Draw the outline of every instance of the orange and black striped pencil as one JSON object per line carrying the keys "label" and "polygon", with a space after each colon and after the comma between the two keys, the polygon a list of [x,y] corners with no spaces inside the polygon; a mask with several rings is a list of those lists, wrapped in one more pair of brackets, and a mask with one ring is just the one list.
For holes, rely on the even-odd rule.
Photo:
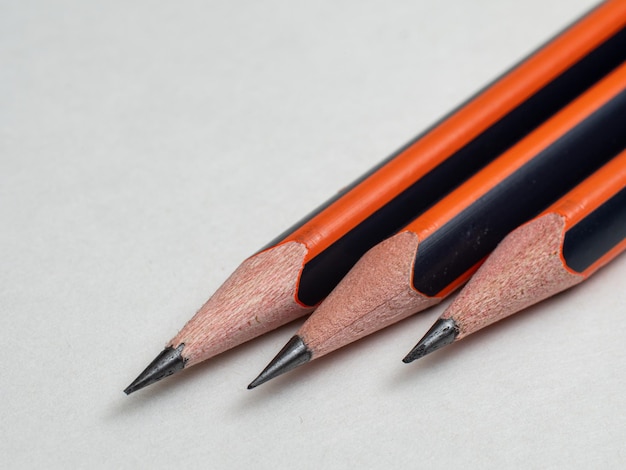
{"label": "orange and black striped pencil", "polygon": [[616,70],[399,232],[367,252],[267,367],[248,387],[252,388],[299,365],[326,354],[439,302],[466,281],[490,252],[509,232],[538,214],[626,147],[626,62]]}
{"label": "orange and black striped pencil", "polygon": [[245,260],[144,371],[124,390],[128,394],[227,350],[311,312],[367,250],[394,233],[557,112],[626,59],[626,1],[612,0],[597,8],[424,134],[418,137],[335,198],[326,203],[253,256]]}
{"label": "orange and black striped pencil", "polygon": [[582,282],[626,249],[626,151],[619,155],[540,215],[509,234],[498,246],[433,326],[404,359],[408,363],[467,336],[487,326]]}

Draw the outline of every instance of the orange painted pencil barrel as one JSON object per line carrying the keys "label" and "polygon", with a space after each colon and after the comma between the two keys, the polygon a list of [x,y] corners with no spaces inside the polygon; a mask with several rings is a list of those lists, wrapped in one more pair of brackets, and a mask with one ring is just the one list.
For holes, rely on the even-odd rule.
{"label": "orange painted pencil barrel", "polygon": [[353,186],[343,195],[329,203],[273,241],[269,246],[292,241],[306,245],[306,253],[295,296],[300,305],[316,306],[367,250],[394,233],[485,165],[525,136],[626,58],[626,2],[619,0],[603,4],[479,94],[426,133],[419,136],[385,163]]}
{"label": "orange painted pencil barrel", "polygon": [[564,218],[564,227],[565,231],[562,254],[564,265],[573,272],[579,274],[585,279],[612,260],[626,248],[626,151],[611,164],[607,164],[607,170],[597,177],[597,181],[591,181],[575,190],[555,206],[553,212]]}
{"label": "orange painted pencil barrel", "polygon": [[404,362],[410,362],[467,336],[487,326],[522,310],[581,282],[612,260],[626,248],[626,151],[624,151],[535,218],[512,232],[502,241],[447,309],[406,357]]}

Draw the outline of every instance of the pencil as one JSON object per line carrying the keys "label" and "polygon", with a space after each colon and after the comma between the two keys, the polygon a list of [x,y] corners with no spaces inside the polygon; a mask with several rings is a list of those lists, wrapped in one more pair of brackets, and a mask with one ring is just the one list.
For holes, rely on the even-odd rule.
{"label": "pencil", "polygon": [[442,315],[403,360],[407,363],[424,356],[446,345],[459,340],[489,325],[582,282],[624,250],[626,243],[626,151],[612,160],[539,216],[515,230],[502,241]]}
{"label": "pencil", "polygon": [[347,190],[327,202],[241,264],[154,360],[124,391],[128,394],[227,350],[311,312],[367,250],[394,233],[526,135],[626,59],[626,2],[615,0],[602,5],[425,133],[419,136],[350,186]]}
{"label": "pencil", "polygon": [[400,232],[368,251],[257,378],[248,386],[251,388],[311,360],[315,359],[439,302],[466,281],[489,253],[509,232],[539,213],[623,149],[626,145],[626,67],[625,63],[520,142],[412,222]]}

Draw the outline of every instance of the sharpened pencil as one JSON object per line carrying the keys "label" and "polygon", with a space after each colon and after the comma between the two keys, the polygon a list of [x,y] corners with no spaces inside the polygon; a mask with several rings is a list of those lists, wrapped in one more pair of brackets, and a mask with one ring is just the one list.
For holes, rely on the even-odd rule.
{"label": "sharpened pencil", "polygon": [[626,248],[626,151],[612,160],[539,216],[509,234],[498,246],[433,326],[404,359],[408,363],[467,336],[487,326],[582,282],[614,258]]}
{"label": "sharpened pencil", "polygon": [[626,147],[626,67],[625,63],[528,136],[399,232],[367,252],[267,367],[248,387],[252,388],[297,366],[326,354],[439,302],[466,281],[482,261],[509,232],[539,213]]}
{"label": "sharpened pencil", "polygon": [[509,148],[620,64],[626,57],[626,2],[611,1],[600,6],[424,134],[419,136],[335,198],[330,200],[256,254],[244,261],[173,339],[167,345],[165,349],[124,391],[128,394],[227,350],[311,312],[328,294],[366,251],[397,231],[503,152]]}

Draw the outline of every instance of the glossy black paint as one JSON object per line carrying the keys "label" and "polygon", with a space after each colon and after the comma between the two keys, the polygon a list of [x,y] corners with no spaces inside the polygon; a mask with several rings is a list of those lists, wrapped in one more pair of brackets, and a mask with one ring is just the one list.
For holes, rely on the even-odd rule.
{"label": "glossy black paint", "polygon": [[413,287],[424,295],[435,296],[491,252],[500,240],[513,229],[535,216],[626,147],[626,91],[623,91],[511,175],[426,239],[420,241],[414,267]]}
{"label": "glossy black paint", "polygon": [[619,192],[567,231],[564,238],[563,249],[563,256],[567,264],[572,270],[581,273],[613,248],[624,240],[626,236],[626,188]]}

